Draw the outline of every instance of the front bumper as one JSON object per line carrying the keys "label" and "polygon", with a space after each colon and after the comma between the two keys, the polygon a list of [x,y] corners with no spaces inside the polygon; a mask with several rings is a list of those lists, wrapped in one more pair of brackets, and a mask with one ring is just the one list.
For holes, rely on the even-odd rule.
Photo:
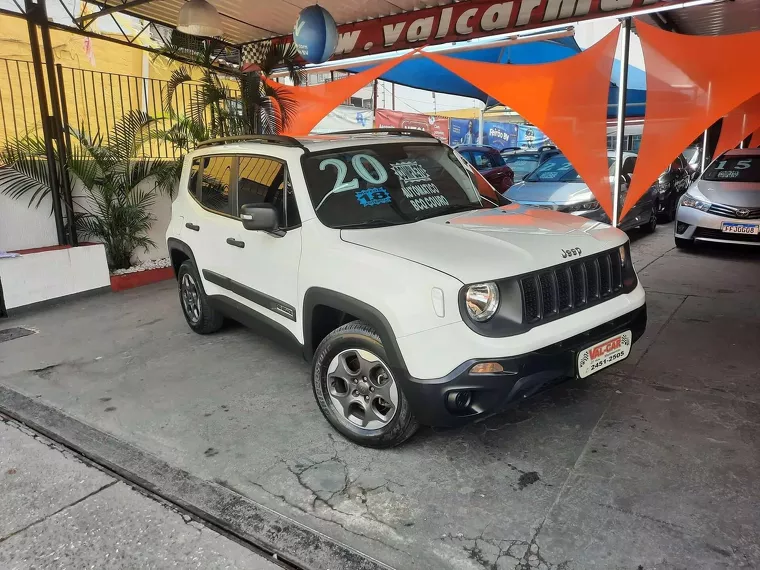
{"label": "front bumper", "polygon": [[[576,361],[578,352],[616,334],[629,330],[633,332],[633,342],[638,341],[646,327],[647,317],[646,304],[642,306],[585,332],[538,350],[517,356],[473,359],[463,363],[445,377],[427,380],[408,377],[403,387],[404,394],[408,400],[417,419],[422,424],[436,426],[456,426],[489,416],[502,410],[510,403],[529,397],[557,383],[577,377]],[[504,368],[504,372],[493,374],[470,374],[471,367],[482,362],[498,362]],[[464,393],[460,400],[458,405],[457,396]],[[467,406],[459,406],[468,400]]]}
{"label": "front bumper", "polygon": [[676,216],[675,233],[676,238],[689,240],[722,243],[735,243],[760,246],[760,235],[742,234],[733,234],[722,232],[722,222],[755,224],[760,225],[760,219],[742,219],[718,215],[693,208],[684,207],[679,205]]}

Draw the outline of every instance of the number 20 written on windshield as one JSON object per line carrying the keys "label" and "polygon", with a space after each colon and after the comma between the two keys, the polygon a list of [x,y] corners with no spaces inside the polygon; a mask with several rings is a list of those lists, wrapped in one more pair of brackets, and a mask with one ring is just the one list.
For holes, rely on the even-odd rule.
{"label": "number 20 written on windshield", "polygon": [[[370,155],[364,154],[356,154],[351,158],[351,163],[355,171],[362,179],[371,184],[381,184],[387,181],[388,177],[387,171],[377,159]],[[333,166],[337,172],[336,180],[333,189],[328,192],[316,207],[318,210],[330,195],[352,190],[359,188],[359,179],[355,178],[349,181],[346,181],[348,170],[346,163],[340,159],[334,158],[327,158],[320,162],[319,169],[323,171],[329,166]],[[365,161],[374,171],[373,175],[365,165]]]}

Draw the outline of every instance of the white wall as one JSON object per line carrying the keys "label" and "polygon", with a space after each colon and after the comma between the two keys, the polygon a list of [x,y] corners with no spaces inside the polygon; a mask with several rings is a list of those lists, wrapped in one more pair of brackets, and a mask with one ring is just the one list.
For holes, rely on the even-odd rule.
{"label": "white wall", "polygon": [[110,281],[104,247],[98,244],[87,246],[61,249],[23,255],[15,258],[0,259],[0,281],[2,281],[4,302],[8,310],[65,296],[110,286]]}
{"label": "white wall", "polygon": [[27,207],[29,199],[25,198],[14,200],[5,194],[0,194],[0,251],[7,251],[43,247],[57,244],[57,235],[49,197],[44,200],[37,209]]}
{"label": "white wall", "polygon": [[[620,25],[616,19],[607,20],[583,22],[576,25],[575,30],[575,40],[582,49],[587,49],[599,41],[611,31]],[[633,32],[630,37],[629,64],[643,70],[645,69],[643,53],[639,37]],[[616,53],[617,60],[622,58],[620,42],[619,41]]]}
{"label": "white wall", "polygon": [[[54,218],[51,213],[51,203],[49,197],[37,208],[27,208],[28,199],[14,200],[0,193],[0,251],[9,251],[57,245],[57,237]],[[157,247],[152,249],[147,253],[141,249],[136,251],[133,260],[142,261],[158,259],[169,256],[165,241],[165,233],[171,217],[171,200],[166,196],[158,195],[152,212],[157,219],[149,233]],[[151,181],[142,184],[146,189],[152,186]],[[91,238],[79,237],[83,241],[92,241]],[[75,201],[79,192],[75,189]]]}

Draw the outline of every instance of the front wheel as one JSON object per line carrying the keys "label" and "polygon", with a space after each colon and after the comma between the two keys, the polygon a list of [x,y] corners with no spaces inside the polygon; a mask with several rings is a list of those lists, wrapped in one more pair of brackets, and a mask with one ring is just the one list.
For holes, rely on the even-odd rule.
{"label": "front wheel", "polygon": [[678,195],[674,192],[673,192],[662,214],[662,218],[663,222],[667,223],[671,222],[675,219],[678,202]]}
{"label": "front wheel", "polygon": [[657,213],[658,205],[656,201],[653,204],[651,212],[649,221],[644,225],[642,227],[643,230],[648,233],[654,233],[656,229],[657,225]]}
{"label": "front wheel", "polygon": [[418,425],[396,379],[387,363],[388,357],[377,333],[369,326],[359,321],[355,321],[342,326],[328,334],[316,350],[312,370],[312,381],[315,397],[322,413],[331,425],[345,437],[363,446],[378,448],[387,448],[401,444],[416,432]]}

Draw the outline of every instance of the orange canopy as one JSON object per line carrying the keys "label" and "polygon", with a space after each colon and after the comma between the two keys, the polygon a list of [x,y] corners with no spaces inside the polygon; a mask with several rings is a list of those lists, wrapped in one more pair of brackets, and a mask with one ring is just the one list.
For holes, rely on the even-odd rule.
{"label": "orange canopy", "polygon": [[530,65],[485,63],[422,52],[425,56],[468,81],[501,103],[513,109],[543,131],[560,148],[587,184],[607,214],[612,217],[612,207],[606,141],[607,104],[611,73],[619,29],[615,29],[591,48],[573,57],[551,63]]}
{"label": "orange canopy", "polygon": [[678,154],[714,122],[760,91],[760,74],[751,71],[747,59],[760,52],[760,32],[720,36],[694,36],[677,34],[660,30],[637,19],[636,25],[643,49],[647,76],[647,98],[644,127],[637,164],[621,215],[621,220]]}
{"label": "orange canopy", "polygon": [[316,125],[336,107],[362,88],[379,77],[398,64],[416,54],[416,50],[405,55],[384,62],[362,72],[334,81],[312,86],[286,86],[265,78],[269,86],[283,94],[289,99],[295,102],[297,119],[283,135],[300,136],[309,134]]}
{"label": "orange canopy", "polygon": [[757,129],[760,128],[760,93],[744,102],[733,110],[724,118],[718,143],[714,155],[716,157],[726,151],[735,147],[743,140]]}

